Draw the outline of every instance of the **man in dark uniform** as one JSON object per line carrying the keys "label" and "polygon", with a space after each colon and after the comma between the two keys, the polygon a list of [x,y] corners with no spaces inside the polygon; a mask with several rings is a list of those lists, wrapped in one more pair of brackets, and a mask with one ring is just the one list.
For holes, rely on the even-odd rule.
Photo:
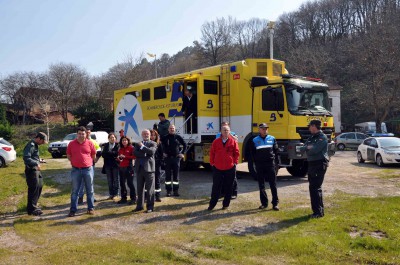
{"label": "man in dark uniform", "polygon": [[47,143],[47,136],[44,132],[39,132],[34,139],[27,143],[24,149],[23,155],[23,159],[25,164],[25,170],[26,180],[28,188],[27,211],[28,215],[40,216],[43,212],[37,205],[40,196],[42,191],[43,181],[40,164],[42,160],[39,157],[39,151],[38,146]]}
{"label": "man in dark uniform", "polygon": [[[166,177],[165,181],[165,185],[167,193],[167,197],[171,197],[171,192],[173,192],[173,196],[179,196],[179,177],[180,161],[184,156],[183,152],[186,150],[186,144],[183,139],[180,135],[176,134],[175,125],[171,124],[169,127],[169,134],[161,139],[162,143],[164,160],[166,164],[165,169]],[[173,175],[173,180],[171,177],[171,170]],[[183,146],[182,150],[179,146]]]}
{"label": "man in dark uniform", "polygon": [[306,152],[307,156],[308,166],[308,172],[309,190],[313,214],[309,217],[314,218],[319,218],[324,216],[324,209],[322,192],[322,188],[321,188],[328,165],[329,159],[327,149],[328,151],[328,140],[325,134],[321,130],[321,121],[317,120],[311,120],[309,124],[309,130],[312,135],[308,139],[303,146],[299,148],[299,152]]}
{"label": "man in dark uniform", "polygon": [[[190,86],[187,86],[186,91],[185,89],[183,100],[181,112],[183,112],[185,118],[185,122],[187,119],[186,126],[186,133],[190,134],[191,133],[197,133],[197,97],[194,95],[193,90]],[[187,120],[191,114],[192,114],[191,119]]]}
{"label": "man in dark uniform", "polygon": [[265,181],[268,181],[270,188],[272,196],[272,207],[274,211],[279,211],[278,203],[279,201],[277,192],[276,181],[275,160],[277,156],[278,148],[277,141],[272,135],[268,135],[268,125],[265,123],[261,123],[259,126],[259,136],[253,138],[252,145],[252,154],[256,167],[258,184],[259,184],[261,207],[260,205],[259,209],[263,209],[267,208],[268,204],[268,199],[267,194],[265,188]]}

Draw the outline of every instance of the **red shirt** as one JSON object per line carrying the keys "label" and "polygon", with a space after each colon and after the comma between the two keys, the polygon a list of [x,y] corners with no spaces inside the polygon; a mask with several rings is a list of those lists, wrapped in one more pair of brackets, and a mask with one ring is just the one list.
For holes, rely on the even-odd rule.
{"label": "red shirt", "polygon": [[215,139],[212,144],[210,152],[210,164],[220,170],[227,170],[231,169],[234,165],[238,163],[239,154],[239,150],[238,143],[234,140],[232,136],[229,136],[228,140],[226,141],[225,145],[223,144],[222,137]]}
{"label": "red shirt", "polygon": [[126,157],[121,161],[120,162],[119,167],[127,167],[129,166],[131,161],[136,158],[133,154],[133,147],[134,146],[130,145],[126,147],[120,147],[119,152],[118,150],[118,155],[120,155],[122,154]]}
{"label": "red shirt", "polygon": [[91,141],[86,139],[83,143],[79,143],[77,139],[75,139],[68,144],[67,149],[67,154],[70,158],[71,164],[74,167],[81,168],[93,166],[93,157],[96,153],[96,151],[94,145]]}

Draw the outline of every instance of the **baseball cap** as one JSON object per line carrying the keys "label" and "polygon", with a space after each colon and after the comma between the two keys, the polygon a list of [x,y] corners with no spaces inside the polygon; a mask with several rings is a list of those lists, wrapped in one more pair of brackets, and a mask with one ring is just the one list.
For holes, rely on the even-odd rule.
{"label": "baseball cap", "polygon": [[269,128],[267,124],[265,123],[261,123],[261,125],[260,123],[258,127],[261,128]]}
{"label": "baseball cap", "polygon": [[43,132],[39,132],[36,136],[35,138],[39,138],[43,140],[44,140],[45,143],[48,143],[48,139],[47,135]]}

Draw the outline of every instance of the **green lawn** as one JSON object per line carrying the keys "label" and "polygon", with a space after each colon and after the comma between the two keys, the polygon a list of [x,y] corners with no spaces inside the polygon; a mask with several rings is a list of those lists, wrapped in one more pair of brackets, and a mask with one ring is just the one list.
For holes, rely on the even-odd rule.
{"label": "green lawn", "polygon": [[[0,224],[0,264],[213,264],[400,264],[400,197],[357,197],[338,192],[331,196],[325,198],[326,217],[318,219],[308,219],[309,208],[282,203],[282,212],[260,211],[239,197],[228,211],[217,210],[210,213],[204,210],[209,199],[190,200],[184,199],[167,201],[156,207],[157,211],[153,214],[131,214],[131,206],[121,206],[105,201],[98,202],[97,215],[93,217],[84,214],[71,219],[66,217],[69,201],[70,184],[57,182],[57,176],[68,174],[68,169],[60,169],[60,165],[55,162],[46,164],[44,193],[40,201],[48,217],[39,218],[25,215],[26,185],[23,175],[23,164],[20,160],[10,166],[1,170],[0,183],[0,213],[2,217]],[[105,177],[99,177],[95,180],[97,185],[105,186]],[[16,242],[5,242],[5,237]]]}

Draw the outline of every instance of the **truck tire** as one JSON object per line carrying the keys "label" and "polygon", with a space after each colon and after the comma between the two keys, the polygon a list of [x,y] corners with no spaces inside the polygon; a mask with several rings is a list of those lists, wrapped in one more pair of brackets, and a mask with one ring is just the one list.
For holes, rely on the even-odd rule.
{"label": "truck tire", "polygon": [[0,156],[0,168],[3,167],[5,167],[6,166],[5,161],[3,158],[3,157]]}
{"label": "truck tire", "polygon": [[292,161],[292,165],[291,167],[287,167],[287,170],[292,176],[297,177],[305,177],[307,173],[308,167],[308,163],[304,160],[294,160]]}

